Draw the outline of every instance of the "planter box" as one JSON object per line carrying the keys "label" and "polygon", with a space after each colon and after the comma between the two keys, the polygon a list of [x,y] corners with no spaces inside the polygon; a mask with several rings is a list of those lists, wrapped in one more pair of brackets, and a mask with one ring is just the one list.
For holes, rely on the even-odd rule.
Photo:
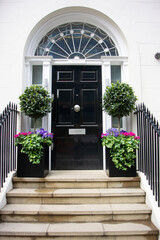
{"label": "planter box", "polygon": [[18,150],[17,167],[17,177],[37,177],[42,178],[46,176],[49,172],[49,147],[46,145],[44,146],[43,155],[41,159],[40,164],[31,164],[33,163],[29,162],[28,155],[21,153],[21,145],[18,145]]}
{"label": "planter box", "polygon": [[135,161],[135,166],[133,166],[126,171],[120,170],[115,167],[115,164],[114,164],[110,155],[110,149],[106,148],[106,165],[109,171],[109,177],[135,177],[137,175],[136,170],[136,158]]}

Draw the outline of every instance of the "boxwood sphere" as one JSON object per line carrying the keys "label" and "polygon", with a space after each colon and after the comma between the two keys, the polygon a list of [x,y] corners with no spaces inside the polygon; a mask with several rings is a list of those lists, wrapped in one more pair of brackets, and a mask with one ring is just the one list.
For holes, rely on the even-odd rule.
{"label": "boxwood sphere", "polygon": [[103,102],[102,106],[104,111],[108,114],[114,117],[119,117],[128,116],[131,111],[135,110],[135,105],[137,98],[134,94],[132,87],[131,87],[126,83],[122,83],[116,82],[118,83],[114,83],[110,86],[107,86],[103,97]]}
{"label": "boxwood sphere", "polygon": [[24,114],[28,116],[36,119],[40,118],[44,116],[51,111],[51,107],[52,99],[49,94],[47,90],[45,90],[42,86],[32,85],[31,87],[27,87],[22,95],[19,97],[20,101],[20,106],[21,110]]}

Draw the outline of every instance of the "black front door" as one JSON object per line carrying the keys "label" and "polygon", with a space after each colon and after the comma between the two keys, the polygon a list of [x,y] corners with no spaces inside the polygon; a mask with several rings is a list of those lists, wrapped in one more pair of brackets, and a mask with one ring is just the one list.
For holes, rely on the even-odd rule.
{"label": "black front door", "polygon": [[53,66],[53,88],[54,100],[52,116],[52,131],[54,134],[54,148],[52,152],[52,169],[70,170],[75,169],[91,170],[96,169],[102,169],[102,147],[101,143],[102,121],[102,117],[101,98],[102,94],[101,85],[101,67],[97,66]]}

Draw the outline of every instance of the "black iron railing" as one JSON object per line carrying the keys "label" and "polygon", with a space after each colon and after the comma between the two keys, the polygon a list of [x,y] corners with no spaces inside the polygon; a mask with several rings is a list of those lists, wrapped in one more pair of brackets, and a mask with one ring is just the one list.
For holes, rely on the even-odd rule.
{"label": "black iron railing", "polygon": [[5,109],[0,116],[0,191],[10,172],[16,169],[16,150],[14,142],[14,135],[16,134],[17,130],[17,106],[14,104],[9,103]]}
{"label": "black iron railing", "polygon": [[138,170],[144,173],[145,174],[149,184],[150,185],[156,200],[158,202],[158,206],[160,206],[160,139],[159,141],[160,135],[160,128],[159,124],[144,104],[142,104],[137,106],[137,132],[140,137],[141,141],[140,146],[138,153]]}

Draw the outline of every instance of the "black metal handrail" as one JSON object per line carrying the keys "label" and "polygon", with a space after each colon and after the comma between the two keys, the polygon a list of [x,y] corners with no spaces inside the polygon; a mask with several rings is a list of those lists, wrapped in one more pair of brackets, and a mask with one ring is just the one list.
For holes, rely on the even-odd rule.
{"label": "black metal handrail", "polygon": [[141,141],[140,146],[138,153],[138,170],[144,173],[145,174],[154,196],[155,196],[155,199],[158,203],[158,208],[160,205],[160,140],[159,142],[160,134],[160,128],[159,123],[153,116],[148,109],[144,104],[141,104],[137,106],[136,115],[137,113],[137,133],[140,137]]}
{"label": "black metal handrail", "polygon": [[0,191],[3,186],[5,181],[8,176],[8,174],[12,171],[16,169],[16,148],[14,142],[14,135],[16,134],[17,130],[17,105],[12,103],[9,103],[0,116]]}

